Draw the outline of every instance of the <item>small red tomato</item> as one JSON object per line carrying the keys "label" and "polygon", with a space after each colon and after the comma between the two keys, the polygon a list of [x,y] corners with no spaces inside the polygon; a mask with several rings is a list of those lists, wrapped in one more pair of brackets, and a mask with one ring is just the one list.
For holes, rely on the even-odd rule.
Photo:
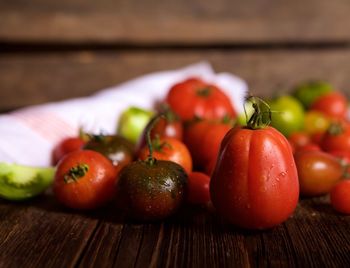
{"label": "small red tomato", "polygon": [[288,138],[289,143],[290,143],[293,150],[294,151],[295,151],[300,147],[304,146],[310,143],[310,135],[305,132],[292,132]]}
{"label": "small red tomato", "polygon": [[329,192],[332,188],[341,178],[343,174],[343,168],[338,159],[327,153],[319,151],[307,151],[303,150],[305,151],[300,151],[295,154],[295,162],[297,167],[299,179],[300,189],[300,193],[304,196],[315,196],[325,194]]}
{"label": "small red tomato", "polygon": [[[158,160],[165,160],[174,162],[178,164],[183,167],[188,175],[192,170],[192,160],[191,155],[185,144],[178,140],[174,138],[161,138],[159,139],[153,139],[152,142],[153,152],[153,156]],[[147,145],[140,150],[139,155],[140,160],[146,160],[150,153]]]}
{"label": "small red tomato", "polygon": [[316,99],[313,104],[312,104],[310,109],[313,110],[319,111],[330,117],[335,118],[342,119],[346,117],[347,109],[347,100],[345,96],[340,92],[334,91],[329,93],[328,93],[321,96]]}
{"label": "small red tomato", "polygon": [[73,151],[81,149],[84,146],[85,142],[82,138],[78,137],[69,137],[64,139],[59,143],[55,146],[52,152],[52,161],[53,165],[56,165],[61,158],[65,155]]}
{"label": "small red tomato", "polygon": [[350,181],[348,180],[343,180],[339,182],[331,189],[330,196],[331,204],[334,209],[341,213],[346,214],[350,214]]}
{"label": "small red tomato", "polygon": [[60,202],[68,207],[76,209],[93,209],[102,206],[112,199],[116,191],[115,186],[117,178],[116,170],[113,165],[108,159],[98,152],[87,150],[78,150],[70,153],[60,160],[57,167],[53,187],[53,191],[55,195]]}
{"label": "small red tomato", "polygon": [[322,137],[321,142],[320,140],[320,145],[323,150],[328,152],[333,151],[349,151],[350,153],[350,128],[348,124],[340,123],[336,122],[338,123],[332,123],[326,132]]}
{"label": "small red tomato", "polygon": [[192,124],[188,126],[185,132],[184,142],[188,147],[191,153],[193,159],[196,166],[209,170],[208,165],[210,166],[212,162],[215,162],[219,152],[220,146],[222,140],[226,134],[232,127],[232,122],[223,122],[206,120],[202,120]]}
{"label": "small red tomato", "polygon": [[314,143],[310,143],[303,146],[299,146],[301,147],[297,148],[296,152],[301,151],[321,151],[321,150],[320,146]]}
{"label": "small red tomato", "polygon": [[197,78],[190,78],[173,86],[167,94],[166,101],[174,111],[183,121],[191,120],[196,117],[207,119],[219,119],[225,116],[236,117],[236,112],[233,107],[232,103],[228,96],[219,88],[213,84],[209,84]]}
{"label": "small red tomato", "polygon": [[199,172],[191,172],[189,175],[188,179],[187,190],[187,199],[189,203],[194,204],[200,204],[205,205],[209,203],[210,201],[209,185],[210,181],[210,177],[203,173]]}

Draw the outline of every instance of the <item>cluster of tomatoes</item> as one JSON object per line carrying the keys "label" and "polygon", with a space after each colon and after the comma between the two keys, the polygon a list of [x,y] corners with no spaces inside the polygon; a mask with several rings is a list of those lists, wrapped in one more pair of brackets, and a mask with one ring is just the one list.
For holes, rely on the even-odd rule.
{"label": "cluster of tomatoes", "polygon": [[[345,168],[344,162],[349,160],[350,146],[350,128],[346,122],[344,110],[340,116],[340,108],[330,108],[330,103],[322,104],[327,94],[340,94],[324,90],[316,94],[312,91],[314,98],[309,105],[313,107],[311,113],[318,113],[323,116],[324,120],[317,119],[301,128],[301,122],[293,130],[293,124],[283,122],[283,117],[290,112],[285,109],[279,109],[276,101],[265,102],[256,98],[248,99],[246,115],[238,115],[230,100],[219,87],[196,78],[191,78],[172,86],[164,100],[164,105],[159,106],[156,114],[145,127],[143,132],[132,139],[119,134],[106,136],[84,134],[66,139],[56,146],[53,152],[53,161],[57,166],[53,189],[57,199],[68,207],[80,209],[94,209],[113,200],[132,217],[143,220],[152,220],[161,219],[173,214],[184,202],[199,205],[213,205],[218,213],[232,223],[244,228],[259,229],[272,227],[286,220],[294,210],[297,204],[300,192],[305,195],[317,195],[327,193],[332,189],[335,193],[332,203],[344,203],[344,186],[332,188],[343,176]],[[302,123],[308,121],[301,103],[296,109],[291,105],[281,104],[283,108],[292,107],[297,113],[300,105],[303,117]],[[338,110],[339,116],[329,115],[321,109]],[[333,121],[321,130],[320,121]],[[333,136],[334,130],[338,135]],[[335,148],[335,144],[341,145]]]}
{"label": "cluster of tomatoes", "polygon": [[[288,96],[289,100],[297,104],[302,112],[298,116],[298,121],[301,124],[297,127],[287,120],[285,122],[280,118],[279,127],[283,127],[283,123],[290,123],[294,129],[288,135],[288,139],[294,151],[294,156],[298,171],[300,187],[300,194],[307,197],[312,196],[317,196],[330,193],[331,200],[331,204],[337,211],[348,214],[350,213],[350,181],[345,179],[349,176],[350,154],[350,124],[348,120],[348,101],[346,97],[343,93],[336,91],[328,84],[321,82],[312,82],[300,85],[294,91],[294,96]],[[287,104],[280,112],[287,111],[289,108]],[[292,110],[288,111],[293,114]]]}

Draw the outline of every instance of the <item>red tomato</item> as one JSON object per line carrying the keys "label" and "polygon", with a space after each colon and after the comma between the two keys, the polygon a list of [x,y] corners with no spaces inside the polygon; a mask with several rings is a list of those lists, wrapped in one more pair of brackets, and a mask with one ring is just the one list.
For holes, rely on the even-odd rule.
{"label": "red tomato", "polygon": [[180,117],[184,121],[193,119],[193,118],[197,117],[205,119],[219,119],[225,116],[236,117],[236,113],[228,96],[220,89],[216,86],[205,82],[197,78],[192,78],[174,85],[170,90],[166,98],[166,101],[170,106]]}
{"label": "red tomato", "polygon": [[333,91],[323,95],[317,98],[310,108],[312,110],[316,110],[321,112],[330,117],[342,119],[346,117],[347,109],[347,100],[345,96],[340,92]]}
{"label": "red tomato", "polygon": [[293,151],[297,150],[298,148],[306,145],[310,143],[311,141],[309,134],[308,134],[304,132],[293,132],[288,138],[288,140],[290,143],[292,147]]}
{"label": "red tomato", "polygon": [[184,141],[191,153],[193,159],[196,166],[203,167],[207,170],[211,170],[207,166],[216,161],[220,147],[221,142],[227,132],[232,128],[232,124],[230,122],[226,123],[206,120],[202,120],[192,124],[185,130],[185,134]]}
{"label": "red tomato", "polygon": [[211,199],[219,214],[226,218],[229,222],[241,227],[251,229],[261,229],[273,227],[285,221],[293,212],[297,205],[299,194],[299,188],[297,172],[289,142],[282,134],[272,127],[268,127],[260,129],[255,129],[235,127],[229,131],[222,142],[218,160],[211,179],[210,186]]}
{"label": "red tomato", "polygon": [[326,133],[324,133],[320,142],[320,145],[322,149],[328,152],[333,151],[349,151],[350,153],[350,128],[347,124],[341,123],[332,123],[328,129]]}
{"label": "red tomato", "polygon": [[303,146],[299,146],[301,147],[297,148],[296,152],[301,151],[321,151],[321,150],[320,146],[314,143],[310,143]]}
{"label": "red tomato", "polygon": [[210,201],[210,196],[209,189],[210,177],[203,173],[199,172],[191,172],[189,175],[188,179],[187,188],[187,199],[189,203],[207,205]]}
{"label": "red tomato", "polygon": [[[159,160],[165,160],[174,162],[178,164],[183,167],[188,175],[192,170],[192,160],[191,155],[185,144],[178,140],[174,138],[162,138],[158,139],[152,140],[153,152],[153,157]],[[140,160],[146,160],[150,153],[147,145],[140,150],[139,155]]]}
{"label": "red tomato", "polygon": [[53,190],[55,195],[59,201],[68,207],[76,209],[93,209],[102,206],[112,199],[116,191],[115,186],[117,178],[116,170],[113,165],[108,159],[98,152],[87,150],[79,150],[68,154],[58,163],[53,186]]}
{"label": "red tomato", "polygon": [[52,161],[53,165],[56,165],[61,158],[65,155],[73,151],[81,149],[84,146],[85,142],[82,138],[78,137],[69,137],[64,139],[59,143],[55,146],[52,152]]}
{"label": "red tomato", "polygon": [[300,193],[305,196],[315,196],[324,194],[328,193],[337,182],[341,179],[343,172],[343,168],[339,161],[334,157],[327,153],[319,151],[300,151],[295,154],[295,160],[298,172],[299,177],[300,189]]}
{"label": "red tomato", "polygon": [[330,196],[331,204],[334,209],[341,213],[346,214],[350,214],[350,181],[348,180],[343,180],[339,182],[331,189]]}
{"label": "red tomato", "polygon": [[[179,140],[183,140],[183,125],[178,116],[169,108],[165,112],[157,115],[151,120],[145,128],[143,132],[142,137],[138,145],[138,150],[142,148],[146,145],[146,132],[151,125],[151,124],[155,124],[150,131],[150,135],[151,139],[160,138],[174,138]],[[158,120],[154,123],[154,120]],[[159,115],[163,115],[162,117]]]}

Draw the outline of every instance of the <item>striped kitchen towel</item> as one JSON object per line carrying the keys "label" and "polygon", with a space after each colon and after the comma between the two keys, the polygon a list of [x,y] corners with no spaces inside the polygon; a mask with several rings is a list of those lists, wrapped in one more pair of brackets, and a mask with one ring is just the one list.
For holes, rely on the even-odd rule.
{"label": "striped kitchen towel", "polygon": [[199,77],[206,81],[219,85],[230,96],[237,111],[241,111],[247,90],[247,85],[243,80],[229,73],[222,73],[216,74],[209,63],[202,62],[177,70],[165,71],[149,74],[132,80],[117,86],[105,89],[92,96],[28,107],[6,114],[0,115],[0,162],[11,162],[25,165],[38,166],[50,166],[51,152],[54,145],[65,137],[77,135],[79,127],[91,133],[115,133],[120,113],[129,106],[136,106],[146,109],[151,109],[156,102],[163,99],[171,86],[175,83],[190,77]]}

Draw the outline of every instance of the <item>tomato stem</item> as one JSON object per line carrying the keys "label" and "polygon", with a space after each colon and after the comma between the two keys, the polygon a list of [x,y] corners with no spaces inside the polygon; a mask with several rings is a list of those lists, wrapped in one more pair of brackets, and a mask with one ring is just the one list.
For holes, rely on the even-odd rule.
{"label": "tomato stem", "polygon": [[201,88],[197,90],[197,95],[202,97],[206,97],[210,96],[211,92],[212,91],[210,86],[206,86],[208,87]]}
{"label": "tomato stem", "polygon": [[342,134],[344,131],[344,129],[341,123],[337,122],[333,122],[333,124],[332,122],[327,130],[327,134],[328,132],[329,134],[334,136]]}
{"label": "tomato stem", "polygon": [[75,166],[69,169],[69,170],[66,175],[65,173],[64,180],[65,183],[70,183],[75,182],[79,179],[85,176],[89,169],[89,165],[85,164],[79,164]]}
{"label": "tomato stem", "polygon": [[[248,118],[247,121],[247,128],[252,129],[261,129],[266,127],[270,124],[272,119],[271,115],[271,111],[270,107],[265,101],[260,98],[254,97],[252,96],[247,99],[252,102],[252,106],[254,110],[254,112],[248,121]],[[246,111],[245,112],[246,118],[248,117]],[[245,106],[244,109],[245,111]]]}
{"label": "tomato stem", "polygon": [[155,162],[156,160],[153,156],[153,147],[151,138],[151,134],[150,136],[152,130],[156,124],[160,119],[165,117],[164,114],[160,114],[156,116],[150,121],[150,122],[146,130],[146,137],[147,145],[149,150],[149,154],[147,159],[146,162],[150,165],[152,166]]}

